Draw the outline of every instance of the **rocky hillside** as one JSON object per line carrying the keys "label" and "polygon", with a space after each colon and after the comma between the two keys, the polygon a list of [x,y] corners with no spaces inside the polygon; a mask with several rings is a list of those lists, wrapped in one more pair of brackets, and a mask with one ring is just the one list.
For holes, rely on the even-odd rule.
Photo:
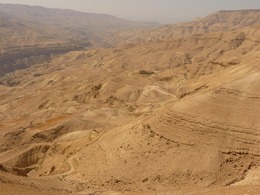
{"label": "rocky hillside", "polygon": [[0,186],[15,186],[25,190],[41,191],[43,194],[71,192],[77,194],[109,193],[150,194],[162,193],[179,194],[247,194],[260,192],[260,134],[259,111],[260,53],[260,26],[253,24],[236,29],[216,30],[216,32],[196,33],[156,40],[121,45],[114,48],[98,48],[82,51],[74,51],[55,58],[44,65],[40,65],[8,74],[1,78],[0,111],[0,162],[1,177]]}

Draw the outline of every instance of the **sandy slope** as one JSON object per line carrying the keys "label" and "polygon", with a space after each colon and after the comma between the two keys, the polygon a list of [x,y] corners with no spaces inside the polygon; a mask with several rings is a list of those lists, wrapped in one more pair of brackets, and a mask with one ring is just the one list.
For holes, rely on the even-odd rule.
{"label": "sandy slope", "polygon": [[[96,49],[74,52],[55,58],[51,62],[8,74],[1,78],[0,92],[0,184],[6,194],[15,194],[14,185],[23,195],[32,192],[40,194],[65,194],[71,192],[75,194],[157,194],[257,194],[260,189],[259,167],[260,163],[260,84],[259,26],[255,25],[232,31],[201,34],[192,34],[181,38],[176,37],[159,41],[149,41],[137,44],[127,44],[111,49]],[[8,86],[12,81],[12,87]]]}

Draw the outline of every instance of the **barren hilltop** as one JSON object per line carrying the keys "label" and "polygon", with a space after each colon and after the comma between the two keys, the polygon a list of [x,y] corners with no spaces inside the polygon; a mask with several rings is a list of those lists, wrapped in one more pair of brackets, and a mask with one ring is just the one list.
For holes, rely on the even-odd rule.
{"label": "barren hilltop", "polygon": [[[75,25],[87,25],[79,31],[85,33],[89,24],[104,41],[110,40],[114,47],[100,44],[91,46],[97,39],[87,33],[86,39],[87,48],[78,48],[82,34],[77,34],[77,27],[72,27],[67,20],[58,27],[51,22],[47,24],[47,32],[52,34],[44,34],[40,27],[46,22],[40,11],[46,8],[0,5],[0,20],[7,23],[1,23],[0,28],[5,29],[0,37],[1,42],[12,45],[2,49],[1,60],[2,74],[0,82],[0,183],[2,194],[163,194],[208,194],[260,194],[260,43],[260,10],[221,11],[190,22],[156,27],[156,24],[150,24],[128,22],[108,16],[99,16],[67,11],[49,9],[49,17],[63,16],[67,14],[86,19]],[[106,23],[106,31],[111,33],[108,38],[101,34]],[[101,22],[99,26],[91,25],[92,17]],[[47,59],[35,50],[48,52]],[[17,70],[25,61],[28,65],[21,70]],[[31,17],[30,13],[38,14],[40,19]],[[60,50],[69,49],[58,53],[50,45]],[[51,36],[56,33],[64,33],[64,36]],[[29,26],[29,34],[19,32],[27,32]],[[115,21],[118,27],[113,26]]]}

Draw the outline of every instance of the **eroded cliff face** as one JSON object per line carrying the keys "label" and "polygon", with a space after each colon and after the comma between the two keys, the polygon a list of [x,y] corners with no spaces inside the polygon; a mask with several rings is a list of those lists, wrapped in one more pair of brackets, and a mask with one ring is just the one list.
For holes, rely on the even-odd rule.
{"label": "eroded cliff face", "polygon": [[80,50],[85,49],[91,47],[91,44],[86,34],[81,34],[81,36],[77,36],[77,34],[63,27],[57,27],[53,25],[46,25],[42,23],[32,22],[27,20],[22,17],[14,17],[9,13],[4,13],[0,5],[0,19],[1,23],[0,28],[1,32],[0,41],[0,76],[13,71],[26,68],[36,64],[40,64],[46,62],[52,58],[52,56],[66,53],[70,51]]}
{"label": "eroded cliff face", "polygon": [[15,47],[7,48],[3,49],[1,54],[0,55],[0,76],[2,76],[6,73],[12,72],[16,70],[23,69],[33,66],[33,65],[45,63],[49,60],[51,60],[53,56],[58,55],[59,55],[72,51],[76,51],[92,47],[90,43],[82,43],[80,44],[71,44],[43,45],[31,46]]}

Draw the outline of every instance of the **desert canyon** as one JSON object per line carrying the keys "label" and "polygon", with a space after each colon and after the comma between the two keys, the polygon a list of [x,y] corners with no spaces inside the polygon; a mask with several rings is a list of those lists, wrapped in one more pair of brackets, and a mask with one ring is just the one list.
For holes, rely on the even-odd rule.
{"label": "desert canyon", "polygon": [[187,22],[170,25],[165,25],[149,22],[134,22],[100,14],[89,14],[75,11],[16,5],[0,4],[0,41],[1,45],[0,58],[0,180],[1,194],[27,195],[32,194],[46,195],[67,194],[146,194],[207,195],[229,194],[233,195],[260,194],[260,10],[218,11],[206,17]]}

